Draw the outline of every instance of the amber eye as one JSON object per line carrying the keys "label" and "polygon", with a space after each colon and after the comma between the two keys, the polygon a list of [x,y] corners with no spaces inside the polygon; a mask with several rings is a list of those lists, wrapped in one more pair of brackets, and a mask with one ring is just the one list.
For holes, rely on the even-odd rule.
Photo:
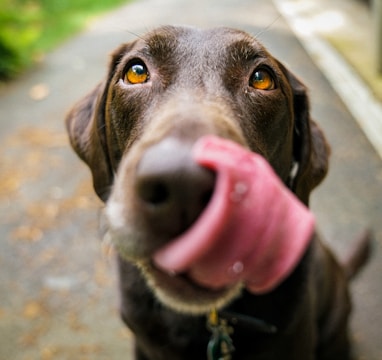
{"label": "amber eye", "polygon": [[139,62],[132,64],[127,70],[124,77],[124,81],[131,84],[141,84],[147,82],[149,78],[149,73],[147,68],[143,63]]}
{"label": "amber eye", "polygon": [[272,90],[276,88],[275,82],[273,77],[269,71],[265,69],[260,69],[255,71],[251,77],[250,82],[250,86],[258,90]]}

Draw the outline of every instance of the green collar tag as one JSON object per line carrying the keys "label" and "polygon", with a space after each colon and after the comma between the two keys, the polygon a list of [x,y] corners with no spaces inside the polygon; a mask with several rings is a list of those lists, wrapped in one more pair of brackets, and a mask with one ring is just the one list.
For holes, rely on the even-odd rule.
{"label": "green collar tag", "polygon": [[230,336],[233,332],[233,328],[228,326],[226,321],[219,318],[216,310],[214,308],[210,313],[207,318],[207,328],[211,331],[212,335],[208,344],[207,349],[207,360],[231,360],[232,358],[231,354],[235,351],[232,340]]}

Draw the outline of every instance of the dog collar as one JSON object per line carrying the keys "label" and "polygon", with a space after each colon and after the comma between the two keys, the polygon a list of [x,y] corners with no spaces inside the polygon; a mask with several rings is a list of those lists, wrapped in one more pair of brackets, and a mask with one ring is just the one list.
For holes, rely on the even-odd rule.
{"label": "dog collar", "polygon": [[232,360],[232,355],[235,349],[231,336],[234,332],[234,326],[241,326],[249,329],[252,331],[260,332],[271,335],[277,333],[277,327],[258,318],[244,315],[229,311],[221,311],[220,315],[215,308],[207,315],[207,327],[212,334],[207,347],[207,360]]}

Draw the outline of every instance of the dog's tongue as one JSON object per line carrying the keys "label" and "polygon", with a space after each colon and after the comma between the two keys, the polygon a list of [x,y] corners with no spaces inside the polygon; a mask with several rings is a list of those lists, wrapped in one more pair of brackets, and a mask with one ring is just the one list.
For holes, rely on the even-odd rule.
{"label": "dog's tongue", "polygon": [[216,172],[217,178],[214,193],[207,207],[193,226],[183,234],[159,250],[154,256],[154,263],[164,271],[171,273],[186,273],[194,282],[212,289],[224,288],[240,281],[244,282],[248,290],[258,294],[270,291],[283,281],[293,270],[301,258],[312,236],[314,225],[314,218],[310,212],[283,184],[266,161],[259,155],[253,153],[230,141],[212,136],[208,136],[198,140],[193,149],[193,157],[197,163]]}

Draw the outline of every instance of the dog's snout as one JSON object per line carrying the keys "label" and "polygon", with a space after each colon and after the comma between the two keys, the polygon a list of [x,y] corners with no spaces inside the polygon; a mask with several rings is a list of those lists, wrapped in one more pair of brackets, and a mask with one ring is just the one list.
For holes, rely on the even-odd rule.
{"label": "dog's snout", "polygon": [[211,171],[198,165],[193,160],[191,154],[191,145],[183,143],[176,139],[170,138],[148,148],[144,153],[138,165],[135,178],[136,192],[140,206],[142,218],[154,234],[161,237],[174,237],[187,230],[202,212],[208,203],[213,192],[215,181],[215,174]]}

